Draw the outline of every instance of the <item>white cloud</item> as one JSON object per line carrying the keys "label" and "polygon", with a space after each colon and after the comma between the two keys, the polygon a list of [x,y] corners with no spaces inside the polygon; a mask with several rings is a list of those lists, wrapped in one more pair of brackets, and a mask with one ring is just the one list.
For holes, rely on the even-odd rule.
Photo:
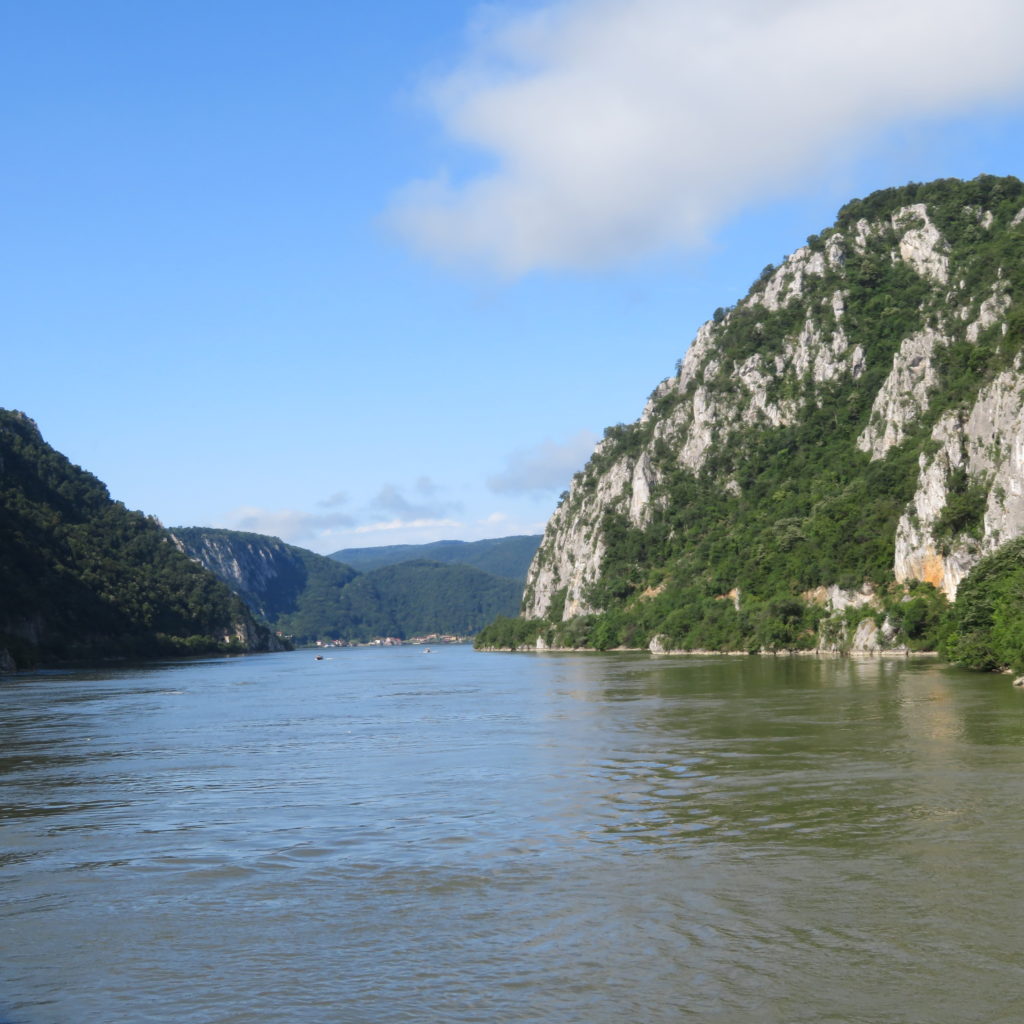
{"label": "white cloud", "polygon": [[285,542],[307,547],[315,544],[320,548],[336,530],[352,527],[355,522],[352,516],[343,513],[323,514],[313,514],[295,510],[269,510],[251,506],[243,506],[230,513],[225,524],[228,528],[277,537]]}
{"label": "white cloud", "polygon": [[505,470],[487,479],[487,485],[493,492],[507,494],[534,494],[556,492],[568,487],[574,473],[582,469],[597,443],[598,436],[587,430],[582,430],[561,444],[548,439],[531,448],[515,451],[507,457]]}
{"label": "white cloud", "polygon": [[800,188],[821,165],[860,152],[895,124],[910,118],[949,116],[983,102],[1019,99],[1024,79],[1019,43],[1024,36],[1024,5],[1012,0],[790,0],[552,0],[539,8],[481,20],[462,63],[428,90],[427,101],[452,139],[490,157],[492,169],[460,182],[443,176],[411,184],[396,198],[389,215],[395,227],[417,246],[444,259],[491,266],[511,275],[539,268],[601,266],[667,247],[693,245],[749,203]]}

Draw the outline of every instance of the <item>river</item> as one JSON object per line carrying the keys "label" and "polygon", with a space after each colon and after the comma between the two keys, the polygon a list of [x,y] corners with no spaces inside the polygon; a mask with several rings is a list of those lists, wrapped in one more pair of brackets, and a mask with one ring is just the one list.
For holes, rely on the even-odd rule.
{"label": "river", "polygon": [[0,678],[0,1023],[12,1024],[395,1024],[399,1022],[583,1024],[722,1022],[726,1024],[1016,1024],[1021,1018],[1024,863],[1024,696],[1003,677],[962,673],[929,660],[478,654],[465,647],[336,650],[318,662],[310,651],[104,670],[26,674]]}

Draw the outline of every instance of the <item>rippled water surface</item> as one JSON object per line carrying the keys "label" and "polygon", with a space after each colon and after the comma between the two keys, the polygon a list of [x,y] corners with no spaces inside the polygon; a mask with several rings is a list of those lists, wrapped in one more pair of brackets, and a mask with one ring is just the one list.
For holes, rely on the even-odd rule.
{"label": "rippled water surface", "polygon": [[106,673],[44,673],[0,679],[0,1020],[5,1024],[518,1022],[600,1024],[634,1022],[1015,1024],[1023,1018],[1024,696],[1003,678],[954,672],[932,662],[477,654],[467,648],[347,650],[317,662],[309,652],[165,665]]}

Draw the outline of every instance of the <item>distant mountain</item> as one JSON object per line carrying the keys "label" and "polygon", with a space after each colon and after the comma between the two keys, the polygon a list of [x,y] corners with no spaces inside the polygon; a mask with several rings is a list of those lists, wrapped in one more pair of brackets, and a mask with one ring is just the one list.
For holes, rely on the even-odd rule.
{"label": "distant mountain", "polygon": [[0,411],[0,668],[9,669],[68,660],[278,649],[282,646],[268,628],[257,624],[244,604],[217,578],[182,555],[157,521],[112,500],[104,484],[45,443],[35,423],[21,412]]}
{"label": "distant mountain", "polygon": [[423,560],[441,563],[471,566],[498,577],[525,580],[529,566],[541,540],[541,535],[519,535],[471,542],[448,540],[419,545],[398,545],[343,549],[328,556],[363,572],[408,561]]}
{"label": "distant mountain", "polygon": [[496,616],[515,614],[522,595],[521,581],[499,577],[470,566],[418,559],[361,573],[331,558],[289,545],[275,538],[237,531],[194,528],[174,528],[170,534],[182,551],[212,571],[276,629],[302,642],[327,639],[361,642],[384,636],[406,637],[432,633],[471,635]]}

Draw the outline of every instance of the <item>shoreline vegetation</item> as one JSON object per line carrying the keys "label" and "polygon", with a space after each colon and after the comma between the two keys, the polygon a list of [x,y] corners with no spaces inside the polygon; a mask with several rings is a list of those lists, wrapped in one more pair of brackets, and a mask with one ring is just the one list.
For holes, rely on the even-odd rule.
{"label": "shoreline vegetation", "polygon": [[[647,651],[653,655],[715,654],[780,656],[873,657],[933,656],[957,666],[975,670],[1024,676],[1024,537],[1016,538],[979,561],[961,583],[952,603],[929,584],[894,585],[860,607],[835,612],[799,600],[740,603],[717,601],[713,607],[719,627],[718,644],[686,645],[660,631],[647,633],[634,629],[635,643],[613,642],[623,628],[614,611],[579,616],[559,622],[552,619],[499,618],[479,633],[473,645],[480,651]],[[688,627],[683,623],[677,636],[683,638]]]}

